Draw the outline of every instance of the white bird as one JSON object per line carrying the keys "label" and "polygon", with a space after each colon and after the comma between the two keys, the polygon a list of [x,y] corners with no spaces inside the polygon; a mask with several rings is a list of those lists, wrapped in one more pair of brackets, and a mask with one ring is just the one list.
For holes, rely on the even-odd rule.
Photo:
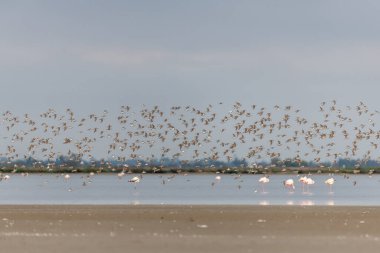
{"label": "white bird", "polygon": [[125,172],[123,171],[117,174],[117,175],[119,179],[120,179],[125,176]]}
{"label": "white bird", "polygon": [[221,180],[221,175],[220,177],[219,175],[215,177],[215,181],[211,183],[211,186],[214,187],[217,182],[218,184]]}
{"label": "white bird", "polygon": [[288,179],[284,181],[283,182],[284,186],[290,190],[293,190],[293,192],[295,188],[294,184],[294,180],[292,179]]}
{"label": "white bird", "polygon": [[136,176],[131,179],[127,181],[129,182],[136,183],[138,183],[140,182],[140,178]]}
{"label": "white bird", "polygon": [[305,181],[305,183],[307,187],[307,192],[309,192],[309,186],[315,184],[315,181],[313,179],[309,178],[308,177]]}
{"label": "white bird", "polygon": [[299,179],[298,181],[302,183],[302,190],[304,193],[305,189],[306,182],[308,178],[307,176],[304,176],[300,178]]}
{"label": "white bird", "polygon": [[334,184],[335,180],[334,178],[330,178],[326,180],[325,183],[326,184],[329,186],[330,192],[331,194],[332,190],[332,185]]}
{"label": "white bird", "polygon": [[128,182],[133,183],[136,190],[136,188],[137,183],[141,182],[140,181],[140,178],[136,176],[132,178],[133,179],[128,180]]}
{"label": "white bird", "polygon": [[65,174],[64,177],[65,180],[67,180],[71,177],[70,176],[69,174]]}
{"label": "white bird", "polygon": [[266,192],[264,190],[264,185],[268,183],[269,183],[270,180],[269,179],[267,176],[263,176],[265,177],[261,177],[259,180],[259,184],[260,183],[262,188],[262,192]]}

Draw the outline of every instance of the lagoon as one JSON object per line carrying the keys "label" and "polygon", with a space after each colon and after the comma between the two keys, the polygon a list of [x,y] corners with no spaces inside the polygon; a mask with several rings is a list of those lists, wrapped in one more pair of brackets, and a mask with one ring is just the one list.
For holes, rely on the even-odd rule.
{"label": "lagoon", "polygon": [[[316,184],[310,186],[308,191],[302,189],[302,185],[298,180],[300,175],[269,175],[270,181],[262,188],[258,181],[262,175],[235,175],[219,174],[220,180],[215,180],[216,174],[143,174],[139,184],[128,183],[129,178],[141,175],[129,174],[119,179],[116,174],[103,174],[91,176],[87,174],[72,174],[67,181],[62,174],[32,174],[25,176],[18,174],[11,174],[10,180],[0,181],[0,204],[53,204],[74,204],[112,205],[116,204],[127,205],[141,204],[146,205],[276,205],[322,205],[357,206],[380,206],[380,175],[349,175],[348,178],[342,175],[331,175],[325,174],[311,175]],[[285,189],[282,182],[291,177],[295,182],[295,188],[294,192]],[[336,180],[331,191],[324,181],[332,176]]]}

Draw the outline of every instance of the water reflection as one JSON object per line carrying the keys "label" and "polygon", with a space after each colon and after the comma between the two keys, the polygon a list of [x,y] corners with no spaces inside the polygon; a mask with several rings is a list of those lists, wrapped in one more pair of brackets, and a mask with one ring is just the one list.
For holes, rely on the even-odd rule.
{"label": "water reflection", "polygon": [[303,206],[314,206],[315,204],[315,202],[311,200],[304,200],[300,202],[300,205]]}
{"label": "water reflection", "polygon": [[236,180],[231,176],[225,176],[218,187],[211,187],[211,182],[215,181],[215,175],[193,175],[173,177],[169,183],[162,184],[162,177],[158,175],[145,175],[136,189],[128,180],[136,175],[130,175],[121,179],[112,174],[96,175],[90,178],[92,183],[83,184],[84,174],[72,174],[69,180],[62,180],[59,176],[48,174],[39,175],[35,174],[25,177],[15,174],[7,182],[0,182],[0,204],[129,204],[197,204],[240,204],[269,205],[368,205],[379,206],[378,196],[380,196],[379,175],[373,175],[371,179],[364,175],[356,175],[354,180],[358,182],[355,186],[352,182],[354,175],[348,180],[344,179],[335,181],[334,192],[329,193],[324,182],[325,175],[313,175],[317,183],[313,185],[312,192],[303,192],[301,187],[297,187],[293,193],[283,188],[283,182],[287,175],[271,175],[271,181],[266,186],[265,192],[261,192],[254,187],[259,178],[259,175],[244,175],[244,181],[239,181],[240,190],[237,186]]}

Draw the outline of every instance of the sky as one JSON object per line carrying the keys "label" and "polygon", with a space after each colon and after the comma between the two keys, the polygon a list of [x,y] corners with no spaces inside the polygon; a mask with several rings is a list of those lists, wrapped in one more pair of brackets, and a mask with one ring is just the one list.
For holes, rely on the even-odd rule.
{"label": "sky", "polygon": [[229,104],[239,101],[244,104],[281,105],[291,104],[306,110],[318,109],[320,102],[336,99],[343,105],[354,105],[363,100],[373,109],[380,108],[378,96],[380,76],[380,42],[380,3],[376,1],[304,1],[300,0],[280,1],[227,1],[221,0],[177,1],[0,1],[0,107],[18,112],[39,112],[49,108],[72,108],[77,111],[116,109],[123,105],[139,106],[143,104],[165,106],[187,104],[200,106],[222,102]]}

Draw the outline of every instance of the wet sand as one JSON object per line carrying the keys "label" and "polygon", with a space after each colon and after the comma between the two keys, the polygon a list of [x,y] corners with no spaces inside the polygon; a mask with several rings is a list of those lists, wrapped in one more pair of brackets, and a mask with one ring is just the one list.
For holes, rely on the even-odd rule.
{"label": "wet sand", "polygon": [[165,252],[320,252],[376,252],[380,246],[380,207],[293,206],[130,206],[21,206],[0,206],[0,244],[4,252]]}

